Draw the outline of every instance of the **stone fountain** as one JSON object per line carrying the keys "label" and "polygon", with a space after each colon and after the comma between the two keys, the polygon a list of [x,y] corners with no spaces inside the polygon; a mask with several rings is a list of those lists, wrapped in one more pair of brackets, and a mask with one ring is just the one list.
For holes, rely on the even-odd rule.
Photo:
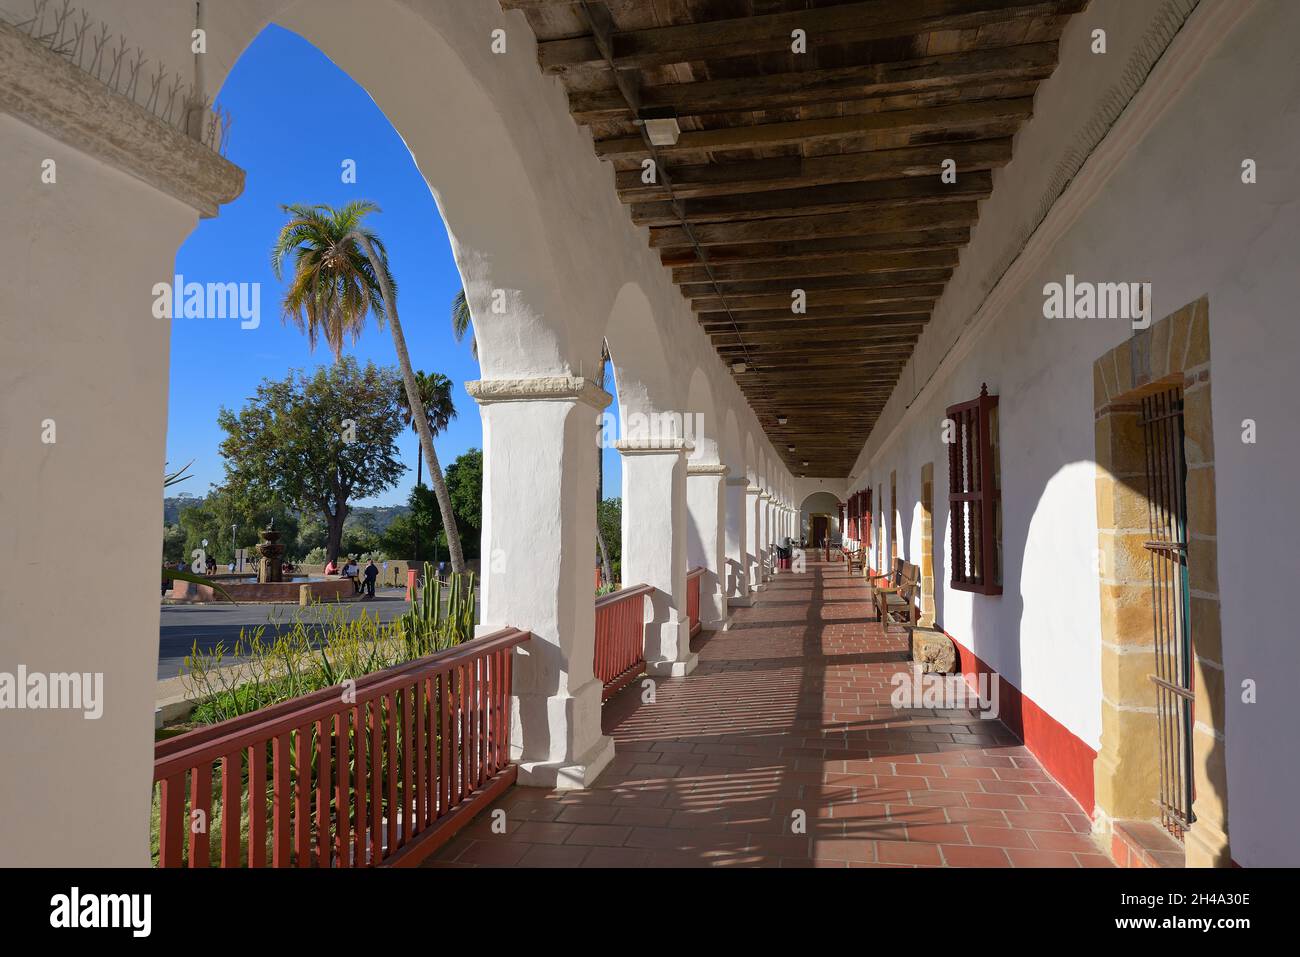
{"label": "stone fountain", "polygon": [[274,529],[274,520],[273,518],[267,528],[259,532],[259,536],[263,541],[255,547],[261,558],[258,570],[258,583],[278,583],[282,581],[282,559],[286,547],[278,542],[282,534]]}

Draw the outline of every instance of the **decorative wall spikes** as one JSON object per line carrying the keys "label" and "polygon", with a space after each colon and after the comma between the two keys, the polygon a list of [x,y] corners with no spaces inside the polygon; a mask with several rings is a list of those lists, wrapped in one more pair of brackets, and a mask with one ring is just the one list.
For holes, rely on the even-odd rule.
{"label": "decorative wall spikes", "polygon": [[140,47],[130,51],[126,36],[112,34],[106,24],[93,20],[87,12],[73,7],[69,0],[56,7],[47,0],[32,0],[32,15],[22,21],[0,8],[0,19],[9,23],[98,80],[115,93],[127,98],[174,128],[180,130],[220,155],[224,155],[232,119],[230,113],[198,93],[193,83],[187,85],[180,75],[173,76],[159,64],[151,74],[146,68],[149,61]]}

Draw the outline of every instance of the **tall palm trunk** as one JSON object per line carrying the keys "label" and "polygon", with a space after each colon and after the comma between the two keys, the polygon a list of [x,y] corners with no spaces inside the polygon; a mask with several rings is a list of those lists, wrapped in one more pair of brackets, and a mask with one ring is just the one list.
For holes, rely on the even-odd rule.
{"label": "tall palm trunk", "polygon": [[[597,516],[596,534],[601,563],[603,581],[608,584],[612,582],[612,570],[607,546],[600,523],[599,512],[603,497],[603,447],[598,449],[597,484],[596,494]],[[598,383],[602,389],[605,384],[607,363],[609,355],[606,344],[602,343]]]}
{"label": "tall palm trunk", "polygon": [[392,333],[399,366],[434,493],[439,505],[443,526],[447,534],[453,574],[460,575],[466,571],[458,533],[449,495],[435,450],[426,412],[410,360],[386,269],[378,258],[368,237],[354,231],[350,235],[366,253],[379,283]]}
{"label": "tall palm trunk", "polygon": [[[414,534],[414,544],[413,557],[417,562],[419,559],[419,526],[418,519],[412,523]],[[417,457],[417,489],[422,485],[422,469],[423,461],[422,457]]]}

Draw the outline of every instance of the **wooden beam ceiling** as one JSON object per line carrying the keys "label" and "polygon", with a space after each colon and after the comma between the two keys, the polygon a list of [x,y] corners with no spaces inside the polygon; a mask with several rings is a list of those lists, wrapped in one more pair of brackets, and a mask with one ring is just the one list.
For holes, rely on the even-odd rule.
{"label": "wooden beam ceiling", "polygon": [[[615,187],[634,224],[647,229],[649,239],[724,363],[745,362],[745,371],[732,373],[786,464],[794,474],[845,476],[879,416],[955,267],[1000,169],[1012,161],[1012,139],[1033,111],[1034,92],[1057,66],[1060,32],[1088,0],[740,0],[500,0],[504,10],[522,10],[537,38],[539,65],[564,83],[574,120],[590,128],[596,154],[614,165]],[[650,149],[641,121],[675,117],[681,131],[675,143]],[[803,31],[805,51],[792,50],[792,32]],[[939,176],[948,161],[955,165],[955,183]],[[646,180],[645,160],[653,158],[655,175]]]}

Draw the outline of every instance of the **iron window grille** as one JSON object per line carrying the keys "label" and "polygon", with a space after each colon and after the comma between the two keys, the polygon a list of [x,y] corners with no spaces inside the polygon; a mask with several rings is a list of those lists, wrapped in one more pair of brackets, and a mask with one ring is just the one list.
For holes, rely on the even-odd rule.
{"label": "iron window grille", "polygon": [[1184,402],[1181,388],[1176,388],[1143,398],[1139,423],[1143,429],[1150,531],[1151,539],[1143,543],[1150,556],[1156,674],[1149,675],[1156,693],[1160,775],[1159,802],[1163,825],[1179,840],[1195,820],[1193,812],[1194,788],[1192,731],[1194,699],[1190,614],[1186,482],[1187,470],[1184,445]]}
{"label": "iron window grille", "polygon": [[1002,519],[997,418],[998,396],[988,394],[987,385],[982,385],[979,398],[947,408],[946,415],[953,427],[948,450],[949,468],[949,521],[951,530],[950,583],[954,589],[987,595],[1000,595],[1002,591]]}

